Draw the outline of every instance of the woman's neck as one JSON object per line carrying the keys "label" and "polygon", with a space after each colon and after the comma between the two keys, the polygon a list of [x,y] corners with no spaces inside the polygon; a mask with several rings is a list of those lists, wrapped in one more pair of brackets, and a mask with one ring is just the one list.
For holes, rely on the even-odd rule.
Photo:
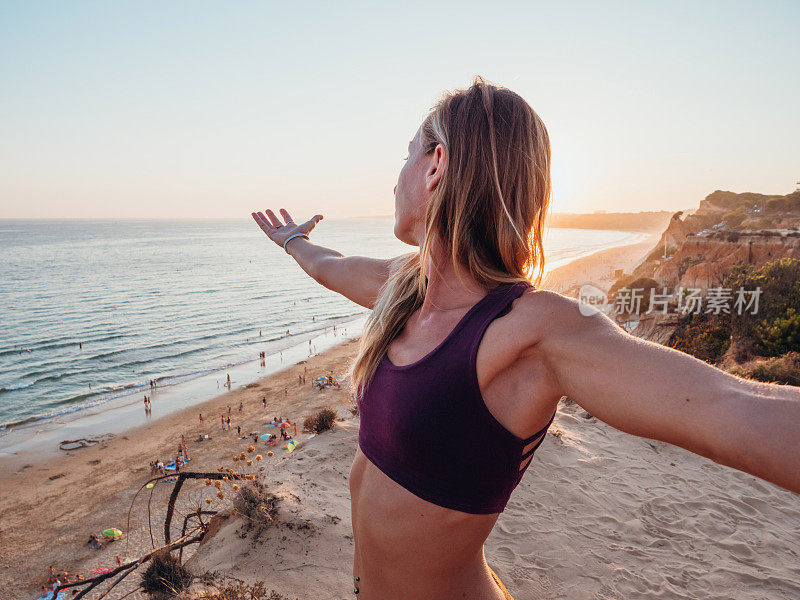
{"label": "woman's neck", "polygon": [[434,243],[428,256],[427,265],[427,282],[426,295],[420,310],[420,316],[425,317],[434,313],[462,309],[473,305],[485,295],[487,290],[461,265],[455,266],[449,256],[437,249]]}

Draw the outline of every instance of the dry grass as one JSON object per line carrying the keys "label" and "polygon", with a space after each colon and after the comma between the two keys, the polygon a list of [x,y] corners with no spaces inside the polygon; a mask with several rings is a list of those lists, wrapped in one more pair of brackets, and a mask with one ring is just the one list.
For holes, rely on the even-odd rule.
{"label": "dry grass", "polygon": [[275,524],[277,516],[277,504],[279,497],[270,492],[263,483],[254,480],[243,483],[236,491],[233,501],[233,505],[238,514],[242,516],[247,523],[247,530],[255,529],[257,535]]}
{"label": "dry grass", "polygon": [[[229,583],[226,587],[212,591],[203,592],[199,595],[192,596],[192,600],[289,600],[288,598],[278,593],[273,590],[267,591],[266,585],[262,580],[252,585],[247,585],[241,582]],[[185,600],[189,600],[188,596]]]}
{"label": "dry grass", "polygon": [[790,352],[780,357],[757,360],[732,369],[730,372],[738,376],[759,381],[787,385],[800,386],[800,352]]}
{"label": "dry grass", "polygon": [[329,407],[325,407],[313,415],[306,416],[303,423],[303,432],[310,432],[318,434],[331,428],[333,423],[337,417],[337,412]]}

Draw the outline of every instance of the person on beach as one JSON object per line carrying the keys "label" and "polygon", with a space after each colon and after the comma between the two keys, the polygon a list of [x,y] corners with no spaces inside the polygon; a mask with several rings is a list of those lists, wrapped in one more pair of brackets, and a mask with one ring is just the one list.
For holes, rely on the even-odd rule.
{"label": "person on beach", "polygon": [[[395,236],[417,250],[388,260],[346,255],[313,243],[308,237],[323,215],[297,225],[286,210],[251,213],[260,228],[320,284],[371,310],[350,372],[360,412],[359,443],[350,473],[354,551],[353,593],[364,600],[411,598],[493,600],[513,598],[484,559],[483,545],[553,422],[560,397],[568,396],[586,411],[623,432],[667,442],[800,493],[800,388],[756,382],[734,376],[680,351],[632,336],[600,311],[585,317],[576,300],[539,288],[544,261],[543,237],[550,196],[550,143],[544,123],[518,94],[477,79],[469,88],[446,94],[427,115],[411,141],[395,190]],[[436,426],[420,428],[431,418]],[[473,443],[480,434],[487,443]]]}
{"label": "person on beach", "polygon": [[204,419],[202,413],[199,413],[199,420],[201,424],[204,423]]}

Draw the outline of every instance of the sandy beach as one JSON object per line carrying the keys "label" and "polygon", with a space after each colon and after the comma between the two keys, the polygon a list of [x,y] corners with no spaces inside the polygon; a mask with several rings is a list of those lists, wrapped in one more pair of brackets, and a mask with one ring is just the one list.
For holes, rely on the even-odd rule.
{"label": "sandy beach", "polygon": [[[186,470],[215,471],[251,443],[235,433],[267,432],[266,423],[275,415],[297,422],[299,446],[291,454],[279,448],[260,465],[263,481],[280,499],[276,524],[257,539],[245,533],[241,517],[222,516],[187,563],[195,571],[252,583],[260,580],[287,599],[351,598],[353,546],[348,476],[357,445],[359,419],[348,411],[348,390],[313,390],[310,379],[332,370],[339,376],[358,348],[353,339],[276,374],[198,405],[127,431],[98,446],[81,449],[44,461],[13,462],[5,458],[0,476],[0,589],[13,598],[36,598],[50,566],[88,576],[94,568],[116,566],[116,558],[137,558],[151,548],[146,495],[139,495],[128,526],[128,510],[135,493],[150,477],[149,461],[174,458],[181,433],[186,437],[191,459]],[[666,444],[629,436],[607,426],[564,399],[553,426],[485,545],[485,556],[516,600],[650,598],[787,599],[800,597],[800,507],[795,494]],[[654,237],[634,245],[602,251],[550,272],[546,284],[552,290],[588,280],[602,284],[615,267],[628,271],[657,241]],[[327,405],[340,415],[332,429],[312,438],[299,430],[304,417]],[[159,483],[152,492],[151,511],[153,530],[160,535],[171,484]],[[180,519],[210,496],[201,482],[185,485],[178,511]],[[111,526],[124,530],[124,538],[97,551],[86,546],[86,538]],[[108,597],[117,599],[132,589],[139,577],[135,574]],[[222,432],[218,420],[231,406],[232,431]],[[206,432],[213,440],[193,441]],[[138,591],[127,598],[145,598]],[[305,372],[306,384],[297,382]]]}
{"label": "sandy beach", "polygon": [[565,265],[548,272],[543,279],[541,288],[561,292],[576,284],[592,283],[608,290],[615,280],[614,273],[618,269],[628,274],[647,253],[651,251],[661,236],[661,231],[654,231],[643,241],[633,244],[605,249],[585,257],[579,258]]}
{"label": "sandy beach", "polygon": [[[55,458],[47,454],[43,460],[31,455],[2,459],[0,510],[0,590],[17,590],[14,597],[35,598],[51,566],[88,577],[94,568],[116,566],[115,557],[136,558],[151,548],[146,503],[134,510],[130,530],[127,526],[127,512],[134,494],[151,477],[149,462],[159,458],[167,462],[175,457],[182,433],[187,440],[190,459],[185,470],[216,470],[223,460],[228,466],[231,453],[247,448],[249,441],[237,439],[236,426],[241,426],[243,436],[252,431],[276,432],[265,425],[275,416],[283,416],[298,424],[298,440],[309,436],[300,432],[304,416],[327,405],[337,409],[342,416],[349,415],[347,407],[348,393],[345,389],[313,390],[311,379],[328,373],[343,374],[342,367],[357,349],[357,341],[350,340],[277,374],[219,396],[212,400],[129,430],[97,446],[66,452]],[[99,533],[108,527],[118,527],[126,533],[125,539],[94,551],[86,543],[90,533]],[[157,484],[152,502],[154,528],[161,533],[170,484]],[[228,405],[231,409],[231,431],[222,432],[219,417],[228,414]],[[289,456],[278,447],[275,457],[301,457],[301,451]],[[198,435],[209,433],[211,441],[195,442]],[[298,376],[305,374],[307,384],[298,384]],[[266,410],[261,401],[265,396],[267,400]],[[201,412],[206,422],[198,421]]]}

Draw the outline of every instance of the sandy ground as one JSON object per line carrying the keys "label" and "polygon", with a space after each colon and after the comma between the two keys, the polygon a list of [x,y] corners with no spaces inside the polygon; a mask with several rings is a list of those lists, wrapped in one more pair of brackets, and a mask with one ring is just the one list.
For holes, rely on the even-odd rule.
{"label": "sandy ground", "polygon": [[[685,599],[789,600],[800,597],[800,503],[795,494],[672,446],[624,434],[591,417],[576,405],[562,402],[556,421],[485,545],[485,556],[516,600]],[[353,545],[347,476],[357,447],[358,418],[350,418],[310,441],[275,467],[269,480],[280,497],[279,524],[256,541],[251,535],[242,539],[243,525],[241,518],[229,518],[189,563],[195,569],[250,582],[261,580],[287,598],[351,599]]]}
{"label": "sandy ground", "polygon": [[[348,476],[357,445],[358,419],[347,410],[347,391],[316,391],[296,381],[307,367],[307,381],[332,369],[339,375],[356,352],[356,342],[348,342],[288,370],[113,439],[101,447],[83,449],[45,464],[20,465],[0,479],[0,587],[8,598],[35,598],[49,566],[85,574],[97,566],[112,566],[118,553],[123,559],[137,557],[151,548],[146,495],[135,502],[130,528],[126,519],[135,491],[149,479],[149,460],[174,456],[181,432],[189,442],[190,470],[215,471],[219,466],[234,467],[231,456],[246,449],[250,442],[220,431],[219,416],[232,406],[232,425],[242,424],[242,432],[266,432],[265,424],[273,415],[298,420],[327,404],[341,415],[332,430],[312,438],[300,433],[301,445],[291,454],[279,449],[263,461],[250,468],[279,496],[277,523],[256,539],[241,517],[222,516],[214,524],[213,533],[187,562],[196,571],[249,582],[262,581],[288,599],[351,598],[353,548]],[[553,427],[487,541],[485,557],[517,600],[572,599],[795,599],[800,597],[800,504],[795,494],[663,443],[633,437],[610,428],[571,403],[562,403]],[[551,272],[550,285],[565,285],[586,279],[596,282],[612,267],[629,269],[654,243],[649,242],[608,250]],[[226,515],[230,499],[217,500],[212,487],[187,482],[177,506],[176,523],[210,497]],[[172,485],[162,482],[155,487],[151,504],[153,529],[158,543],[162,538],[164,508]],[[84,545],[89,534],[113,526],[125,530],[127,537],[96,552]],[[132,588],[138,577],[134,575],[110,598],[118,598]],[[190,441],[208,431],[215,439],[201,443]],[[209,417],[204,426],[199,425],[198,411]]]}

